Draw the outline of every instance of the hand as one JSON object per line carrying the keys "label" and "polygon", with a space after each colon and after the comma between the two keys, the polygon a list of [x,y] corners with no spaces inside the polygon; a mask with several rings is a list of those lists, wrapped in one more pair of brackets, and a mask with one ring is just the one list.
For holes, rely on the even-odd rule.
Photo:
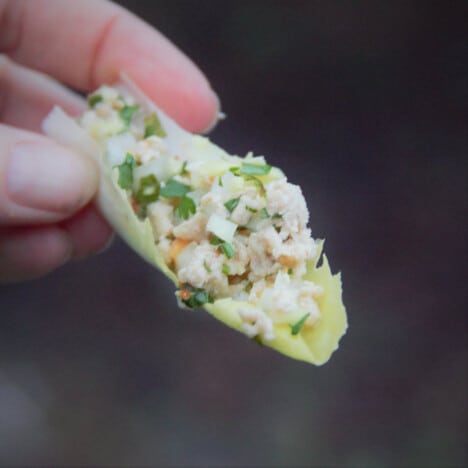
{"label": "hand", "polygon": [[0,84],[0,281],[16,281],[44,275],[71,259],[80,258],[103,248],[111,239],[112,231],[93,204],[98,184],[97,169],[93,162],[60,146],[39,134],[41,122],[55,103],[70,113],[77,114],[84,108],[85,102],[58,82],[83,91],[91,91],[101,84],[116,81],[121,70],[132,79],[164,110],[188,130],[201,131],[213,125],[218,112],[218,101],[205,78],[195,65],[162,35],[121,7],[103,0],[81,0],[77,2],[66,2],[62,0],[0,0],[0,54]]}

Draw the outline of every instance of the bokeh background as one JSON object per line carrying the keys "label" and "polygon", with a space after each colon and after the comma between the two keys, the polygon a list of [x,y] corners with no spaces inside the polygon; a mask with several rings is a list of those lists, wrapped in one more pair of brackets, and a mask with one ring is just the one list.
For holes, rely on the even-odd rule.
{"label": "bokeh background", "polygon": [[239,155],[253,150],[286,169],[290,180],[302,186],[309,205],[314,236],[327,238],[326,249],[334,270],[342,270],[350,327],[340,349],[325,367],[315,368],[262,348],[216,322],[202,311],[178,311],[170,283],[117,240],[110,250],[94,258],[68,266],[41,280],[0,288],[0,462],[4,464],[147,465],[182,466],[467,466],[467,410],[466,229],[467,3],[463,2],[356,1],[352,2],[274,1],[123,1],[124,5],[160,29],[202,67],[220,96],[228,118],[211,135],[218,144]]}

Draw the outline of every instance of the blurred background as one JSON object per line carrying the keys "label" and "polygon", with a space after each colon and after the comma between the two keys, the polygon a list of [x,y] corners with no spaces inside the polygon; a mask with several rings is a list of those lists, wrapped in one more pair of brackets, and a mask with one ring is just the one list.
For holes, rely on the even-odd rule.
{"label": "blurred background", "polygon": [[0,464],[23,464],[211,466],[467,466],[467,306],[466,269],[467,38],[465,2],[357,1],[353,2],[273,1],[127,1],[121,3],[161,30],[200,65],[218,93],[228,118],[213,131],[211,139],[235,154],[252,150],[285,169],[291,181],[302,186],[311,211],[313,236],[328,238],[325,247],[334,271],[342,271],[350,327],[339,350],[325,366],[316,368],[260,347],[199,311],[178,311],[170,283],[118,241],[107,252],[83,262],[72,264],[41,280],[0,288]]}

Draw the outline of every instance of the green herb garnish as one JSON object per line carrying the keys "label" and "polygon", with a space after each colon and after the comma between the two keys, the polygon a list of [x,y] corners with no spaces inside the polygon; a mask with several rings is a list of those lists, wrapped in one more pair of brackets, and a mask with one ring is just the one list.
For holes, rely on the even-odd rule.
{"label": "green herb garnish", "polygon": [[138,190],[135,195],[135,199],[140,206],[144,208],[149,204],[156,201],[159,197],[160,189],[160,185],[158,181],[154,175],[151,174],[140,179],[140,186]]}
{"label": "green herb garnish", "polygon": [[255,164],[243,163],[239,171],[239,174],[244,175],[265,175],[269,173],[272,167],[273,166],[271,166],[267,164],[259,165]]}
{"label": "green herb garnish", "polygon": [[257,188],[262,196],[264,196],[266,195],[266,191],[263,184],[257,177],[248,175],[244,175],[244,180],[247,182],[252,182]]}
{"label": "green herb garnish", "polygon": [[161,196],[168,198],[180,198],[186,195],[190,191],[190,187],[175,180],[171,178],[167,182],[165,186],[161,188],[161,193],[160,191]]}
{"label": "green herb garnish", "polygon": [[253,286],[253,284],[250,280],[246,285],[244,289],[245,292],[250,293],[251,290]]}
{"label": "green herb garnish", "polygon": [[283,216],[279,213],[276,213],[272,215],[272,219],[282,219]]}
{"label": "green herb garnish", "polygon": [[228,265],[224,263],[223,262],[222,269],[222,273],[226,275],[229,275],[231,271],[229,265]]}
{"label": "green herb garnish", "polygon": [[103,96],[100,94],[92,94],[88,96],[87,101],[88,105],[90,108],[94,108],[98,103],[103,101]]}
{"label": "green herb garnish", "polygon": [[199,288],[194,288],[190,286],[186,288],[185,287],[179,291],[179,297],[186,306],[190,308],[195,308],[200,307],[207,303],[212,303],[213,299],[209,293],[205,289]]}
{"label": "green herb garnish", "polygon": [[182,165],[182,167],[180,173],[181,176],[188,174],[187,168],[186,170],[187,164],[189,162],[185,161],[184,161]]}
{"label": "green herb garnish", "polygon": [[204,269],[209,273],[213,272],[212,271],[210,267],[208,265],[206,261],[206,259],[203,263]]}
{"label": "green herb garnish", "polygon": [[178,216],[183,219],[186,220],[190,217],[191,214],[195,214],[196,210],[196,206],[194,201],[191,198],[184,195],[180,199],[180,201],[175,211]]}
{"label": "green herb garnish", "polygon": [[166,137],[166,133],[163,128],[161,123],[156,113],[153,113],[145,118],[145,127],[144,138],[155,135],[161,138]]}
{"label": "green herb garnish", "polygon": [[291,325],[289,325],[291,329],[291,333],[292,335],[296,335],[300,332],[309,316],[310,316],[310,313],[306,313],[305,315],[298,320],[295,324]]}
{"label": "green herb garnish", "polygon": [[248,206],[244,207],[246,208],[246,210],[252,213],[257,213],[258,211],[258,210]]}
{"label": "green herb garnish", "polygon": [[136,164],[134,157],[129,153],[127,153],[125,159],[123,163],[117,166],[119,172],[118,179],[118,183],[121,188],[126,189],[131,189],[133,186],[133,181],[134,179],[133,174],[133,170]]}
{"label": "green herb garnish", "polygon": [[[248,164],[244,164],[240,167],[232,167],[228,170],[234,174],[234,175],[243,177],[246,182],[251,182],[256,185],[262,196],[266,196],[266,191],[263,184],[255,175],[267,174],[271,168],[271,166],[265,165],[259,166]],[[267,170],[267,172],[250,172],[250,169],[243,170],[244,166],[263,167],[267,167],[270,169],[263,169],[263,171]]]}
{"label": "green herb garnish", "polygon": [[287,275],[292,275],[293,273],[293,269],[291,268],[289,268],[287,272],[289,274]]}
{"label": "green herb garnish", "polygon": [[261,219],[266,219],[270,217],[268,211],[267,212],[266,208],[262,208],[261,212],[260,210],[260,215]]}
{"label": "green herb garnish", "polygon": [[234,255],[235,253],[233,248],[231,244],[227,242],[223,242],[223,243],[219,245],[219,248],[224,255],[229,259],[231,259]]}
{"label": "green herb garnish", "polygon": [[224,241],[216,236],[217,235],[212,235],[211,239],[210,240],[210,244],[213,245],[219,245],[223,243]]}
{"label": "green herb garnish", "polygon": [[238,176],[241,175],[250,175],[254,176],[259,175],[265,175],[269,173],[272,167],[271,165],[265,164],[258,165],[256,164],[242,163],[241,167],[236,166],[229,169],[233,174]]}
{"label": "green herb garnish", "polygon": [[232,199],[231,199],[224,204],[224,205],[229,212],[232,213],[237,206],[240,200],[240,195],[239,197]]}
{"label": "green herb garnish", "polygon": [[139,105],[135,104],[130,106],[126,105],[120,109],[119,114],[120,117],[124,123],[126,127],[129,127],[131,123],[133,117],[136,112],[139,108]]}

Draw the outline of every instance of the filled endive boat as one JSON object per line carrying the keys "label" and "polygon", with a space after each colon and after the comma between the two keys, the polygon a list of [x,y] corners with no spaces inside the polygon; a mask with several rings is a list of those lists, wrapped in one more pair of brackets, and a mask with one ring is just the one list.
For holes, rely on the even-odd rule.
{"label": "filled endive boat", "polygon": [[323,242],[312,239],[308,226],[309,214],[300,187],[289,182],[282,171],[267,164],[264,158],[250,153],[245,157],[231,156],[204,137],[186,132],[160,110],[131,82],[124,78],[123,83],[115,87],[103,86],[88,97],[88,109],[76,120],[55,107],[43,123],[44,132],[61,143],[96,159],[100,165],[101,181],[98,202],[106,218],[135,251],[166,274],[177,286],[176,296],[180,306],[191,308],[203,307],[213,316],[246,335],[291,357],[320,365],[328,360],[347,328],[346,312],[343,305],[340,274],[332,275],[325,254],[319,266]]}

